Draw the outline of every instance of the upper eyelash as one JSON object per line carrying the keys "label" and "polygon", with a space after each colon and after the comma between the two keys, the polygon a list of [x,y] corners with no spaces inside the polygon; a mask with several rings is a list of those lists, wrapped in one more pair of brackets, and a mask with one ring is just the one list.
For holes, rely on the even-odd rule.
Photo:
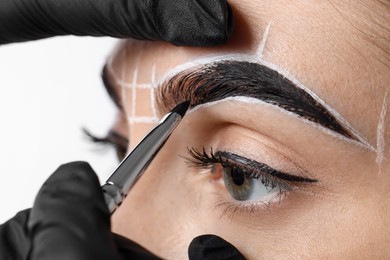
{"label": "upper eyelash", "polygon": [[[128,140],[117,133],[113,131],[109,131],[109,133],[104,137],[98,137],[93,134],[88,130],[84,128],[82,130],[84,134],[88,137],[91,142],[106,145],[115,146],[113,147],[117,150],[117,154],[119,150],[122,154],[126,154],[127,152]],[[120,160],[124,158],[119,158]]]}
{"label": "upper eyelash", "polygon": [[210,148],[210,153],[207,153],[204,147],[203,147],[201,152],[194,148],[187,148],[189,155],[193,158],[183,157],[186,161],[189,166],[200,168],[207,168],[211,165],[215,163],[220,161],[221,158],[217,158],[214,153],[212,148]]}
{"label": "upper eyelash", "polygon": [[273,188],[279,185],[281,190],[288,190],[290,186],[289,186],[287,182],[283,180],[279,180],[275,177],[271,175],[264,173],[258,170],[246,168],[244,167],[229,161],[228,159],[223,157],[220,152],[214,153],[212,148],[210,148],[210,153],[206,152],[204,146],[201,152],[194,148],[189,148],[187,149],[192,158],[185,158],[189,166],[195,167],[203,169],[207,169],[208,168],[216,163],[220,163],[224,167],[228,167],[234,169],[242,174],[246,177],[252,179],[258,179],[263,184],[267,187]]}
{"label": "upper eyelash", "polygon": [[210,148],[210,153],[206,152],[204,146],[201,152],[194,148],[188,148],[188,152],[192,158],[185,158],[187,162],[190,166],[194,166],[200,168],[207,168],[212,165],[216,163],[221,163],[225,167],[229,167],[239,169],[239,171],[249,178],[260,179],[263,184],[268,185],[275,186],[274,182],[278,184],[282,181],[285,183],[289,182],[293,182],[310,183],[317,182],[317,180],[299,176],[292,175],[282,172],[278,171],[263,163],[260,163],[229,152],[220,152],[214,153],[212,148]]}

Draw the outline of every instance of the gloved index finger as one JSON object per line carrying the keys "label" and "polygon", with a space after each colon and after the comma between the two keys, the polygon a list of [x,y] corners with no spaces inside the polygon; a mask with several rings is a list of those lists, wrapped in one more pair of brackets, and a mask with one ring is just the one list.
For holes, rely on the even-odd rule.
{"label": "gloved index finger", "polygon": [[28,225],[32,238],[32,247],[29,259],[119,259],[111,236],[110,227],[110,216],[106,207],[97,177],[89,165],[82,162],[77,162],[61,166],[44,184],[39,193],[32,208]]}
{"label": "gloved index finger", "polygon": [[227,41],[233,30],[233,14],[226,0],[118,0],[42,0],[38,1],[24,0],[0,0],[0,44],[25,41],[70,34],[82,36],[110,36],[122,38],[133,38],[147,40],[164,40],[176,45],[209,46],[221,44]]}

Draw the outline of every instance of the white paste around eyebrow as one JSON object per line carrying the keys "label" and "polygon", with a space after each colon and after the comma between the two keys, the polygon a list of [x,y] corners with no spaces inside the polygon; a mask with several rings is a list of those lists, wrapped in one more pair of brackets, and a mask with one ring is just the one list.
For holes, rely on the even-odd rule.
{"label": "white paste around eyebrow", "polygon": [[380,174],[382,169],[383,159],[384,161],[385,143],[385,120],[387,113],[388,104],[388,100],[387,96],[388,92],[385,93],[385,94],[381,112],[380,115],[378,124],[377,129],[377,153],[376,162],[378,166],[379,170],[378,173]]}
{"label": "white paste around eyebrow", "polygon": [[[376,151],[376,149],[351,126],[346,119],[345,119],[335,110],[328,105],[312,91],[302,83],[294,77],[286,70],[274,64],[263,59],[259,59],[255,54],[233,54],[229,54],[210,55],[198,58],[188,62],[180,65],[166,72],[159,81],[158,83],[161,84],[184,70],[191,69],[205,65],[210,65],[217,62],[224,61],[242,61],[254,63],[265,66],[277,72],[289,80],[297,86],[306,92],[314,99],[320,104],[325,107],[340,124],[345,128],[360,142],[367,148],[372,151]],[[339,137],[342,135],[336,135]]]}
{"label": "white paste around eyebrow", "polygon": [[258,106],[269,107],[277,110],[284,114],[288,115],[292,117],[301,119],[305,123],[310,125],[314,127],[331,136],[341,139],[346,142],[362,147],[367,148],[367,146],[359,141],[348,138],[336,132],[324,127],[323,126],[300,116],[290,111],[285,110],[280,107],[252,97],[242,96],[235,96],[233,97],[229,97],[219,100],[199,105],[192,109],[188,110],[186,114],[188,115],[200,109],[209,108],[207,107],[212,107],[218,104],[227,102],[234,101]]}

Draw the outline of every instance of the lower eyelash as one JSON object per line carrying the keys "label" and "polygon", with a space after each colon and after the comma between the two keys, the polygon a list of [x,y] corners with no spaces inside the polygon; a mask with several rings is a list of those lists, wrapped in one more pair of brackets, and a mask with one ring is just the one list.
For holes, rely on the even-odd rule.
{"label": "lower eyelash", "polygon": [[217,201],[213,207],[214,210],[222,207],[222,211],[220,217],[221,218],[226,216],[232,221],[236,213],[243,214],[250,216],[257,216],[258,212],[271,211],[274,205],[279,205],[283,199],[288,196],[289,190],[285,190],[279,192],[271,201],[267,201],[245,202],[245,203],[237,201],[227,201],[226,198],[222,197]]}

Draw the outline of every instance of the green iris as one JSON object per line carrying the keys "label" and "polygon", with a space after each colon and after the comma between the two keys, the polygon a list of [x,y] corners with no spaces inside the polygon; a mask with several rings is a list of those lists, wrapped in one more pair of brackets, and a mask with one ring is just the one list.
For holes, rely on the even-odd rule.
{"label": "green iris", "polygon": [[283,189],[279,185],[271,180],[269,176],[265,175],[257,177],[256,178],[256,174],[249,172],[245,169],[238,167],[228,167],[222,166],[223,178],[226,188],[230,194],[235,200],[242,201],[259,201],[263,200],[270,195],[274,195],[279,192]]}
{"label": "green iris", "polygon": [[223,167],[223,179],[226,187],[228,191],[234,199],[241,201],[248,200],[250,197],[252,193],[253,189],[253,185],[254,179],[247,178],[244,174],[237,170],[237,169],[229,167]]}

